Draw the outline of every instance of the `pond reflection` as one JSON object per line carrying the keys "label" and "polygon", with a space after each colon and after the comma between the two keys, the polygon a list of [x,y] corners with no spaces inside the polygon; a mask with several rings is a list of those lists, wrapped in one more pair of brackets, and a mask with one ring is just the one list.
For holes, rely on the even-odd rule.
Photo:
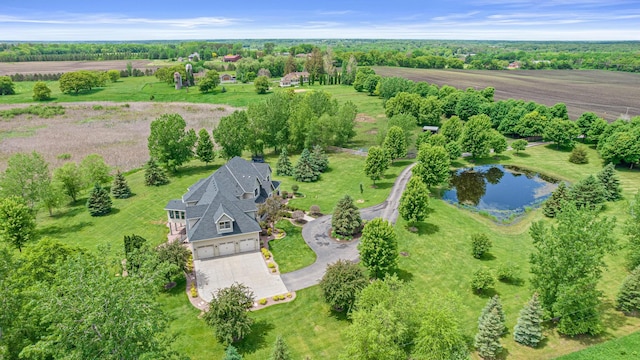
{"label": "pond reflection", "polygon": [[558,181],[530,170],[512,166],[492,165],[461,169],[453,172],[450,181],[451,189],[446,191],[443,196],[446,201],[486,212],[500,220],[507,219],[524,212],[526,208],[538,205],[551,195],[557,186]]}

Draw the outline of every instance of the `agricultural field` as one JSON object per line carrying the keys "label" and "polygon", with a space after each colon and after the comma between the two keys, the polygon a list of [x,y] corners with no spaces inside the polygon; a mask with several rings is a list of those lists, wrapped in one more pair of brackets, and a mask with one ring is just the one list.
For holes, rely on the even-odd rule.
{"label": "agricultural field", "polygon": [[38,73],[43,74],[68,72],[82,70],[88,70],[105,71],[113,69],[122,70],[126,69],[127,63],[131,63],[132,67],[143,71],[149,68],[154,70],[159,66],[148,60],[107,60],[103,61],[55,61],[23,62],[10,63],[0,62],[0,76],[19,74],[29,74]]}
{"label": "agricultural field", "polygon": [[470,87],[478,89],[490,86],[495,87],[495,100],[502,100],[511,98],[537,102],[549,106],[561,102],[566,104],[571,118],[576,120],[582,113],[591,111],[606,119],[612,121],[628,111],[630,117],[640,115],[640,106],[637,101],[640,96],[640,74],[605,71],[575,70],[544,70],[528,71],[506,70],[502,71],[474,70],[447,70],[415,69],[392,67],[372,67],[378,75],[403,77],[416,81],[424,81],[442,86],[446,84],[462,89]]}

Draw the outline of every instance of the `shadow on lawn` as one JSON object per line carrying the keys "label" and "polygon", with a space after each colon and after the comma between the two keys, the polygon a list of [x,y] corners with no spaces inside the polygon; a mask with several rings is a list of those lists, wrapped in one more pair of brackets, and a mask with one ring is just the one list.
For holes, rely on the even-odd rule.
{"label": "shadow on lawn", "polygon": [[420,222],[416,224],[416,228],[418,229],[417,233],[420,235],[432,235],[440,231],[440,227],[436,224]]}
{"label": "shadow on lawn", "polygon": [[54,235],[54,236],[72,233],[78,232],[79,231],[86,227],[93,226],[93,222],[82,221],[82,222],[72,224],[56,225],[42,226],[38,231],[39,236],[49,236]]}
{"label": "shadow on lawn", "polygon": [[257,320],[251,327],[251,331],[248,336],[241,341],[236,346],[239,352],[244,355],[253,353],[265,347],[266,345],[266,341],[265,339],[269,332],[273,330],[275,327],[273,324],[264,320]]}
{"label": "shadow on lawn", "polygon": [[178,171],[174,173],[170,173],[170,178],[178,178],[189,177],[195,175],[201,175],[206,176],[213,172],[221,166],[221,164],[211,164],[207,165],[204,164],[200,165],[190,165],[184,166],[178,169]]}

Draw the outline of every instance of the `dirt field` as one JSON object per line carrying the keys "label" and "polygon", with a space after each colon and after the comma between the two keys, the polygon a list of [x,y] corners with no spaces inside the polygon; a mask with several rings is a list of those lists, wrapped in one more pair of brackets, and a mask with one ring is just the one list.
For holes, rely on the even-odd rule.
{"label": "dirt field", "polygon": [[571,118],[576,120],[583,112],[591,111],[611,121],[628,112],[631,117],[640,115],[640,74],[606,71],[569,70],[565,71],[490,71],[414,69],[385,67],[374,67],[376,73],[382,76],[400,76],[416,81],[426,81],[441,86],[446,84],[463,89],[471,87],[480,89],[489,86],[495,87],[495,99],[499,100],[512,98],[533,101],[550,106],[561,101],[566,104]]}
{"label": "dirt field", "polygon": [[[178,113],[185,119],[188,128],[212,130],[222,116],[230,114],[235,108],[221,105],[177,103],[154,103],[132,102],[127,108],[123,103],[101,102],[60,103],[66,110],[65,115],[44,119],[29,115],[21,115],[9,120],[0,120],[0,170],[5,170],[7,160],[13,153],[37,151],[41,153],[54,169],[67,161],[58,159],[61,154],[72,154],[71,161],[79,162],[86,155],[94,153],[102,155],[108,164],[124,171],[140,167],[148,160],[147,138],[150,132],[150,123],[163,113]],[[23,105],[0,105],[0,110],[27,106]]]}
{"label": "dirt field", "polygon": [[0,76],[5,75],[10,75],[18,73],[26,74],[29,73],[61,73],[82,70],[109,70],[113,69],[122,70],[126,69],[126,63],[131,62],[133,67],[142,70],[149,68],[155,69],[159,66],[152,66],[150,60],[111,60],[109,61],[56,61],[34,62],[0,63]]}

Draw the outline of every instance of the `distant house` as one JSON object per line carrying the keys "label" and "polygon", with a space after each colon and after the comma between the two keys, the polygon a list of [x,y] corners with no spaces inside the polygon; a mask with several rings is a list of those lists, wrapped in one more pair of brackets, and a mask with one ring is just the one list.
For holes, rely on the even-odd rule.
{"label": "distant house", "polygon": [[301,54],[296,54],[295,57],[299,59],[306,59],[310,57],[311,55],[312,54],[303,53],[299,53]]}
{"label": "distant house", "polygon": [[226,73],[220,75],[220,82],[223,83],[236,83],[236,77]]}
{"label": "distant house", "polygon": [[422,131],[425,132],[429,131],[433,134],[435,134],[439,132],[439,127],[435,126],[423,126]]}
{"label": "distant house", "polygon": [[183,62],[184,59],[182,57],[178,57],[177,60],[179,62]]}
{"label": "distant house", "polygon": [[509,63],[509,64],[507,68],[510,69],[519,69],[521,67],[521,63],[517,61]]}
{"label": "distant house", "polygon": [[293,72],[288,74],[281,78],[280,83],[280,87],[286,87],[295,86],[300,84],[300,81],[301,77],[304,82],[308,82],[309,80],[309,73],[305,71],[301,72]]}
{"label": "distant house", "polygon": [[191,61],[198,61],[200,60],[200,56],[199,56],[198,52],[194,52],[188,56],[188,60]]}
{"label": "distant house", "polygon": [[223,62],[236,62],[242,58],[242,56],[240,55],[225,55],[223,58]]}
{"label": "distant house", "polygon": [[193,252],[194,260],[210,258],[260,250],[259,234],[261,230],[257,208],[259,204],[265,202],[267,198],[279,193],[279,182],[271,179],[272,170],[269,165],[264,163],[252,163],[239,157],[234,157],[208,177],[200,180],[190,187],[181,199],[171,200],[165,207],[171,232],[183,233]]}

